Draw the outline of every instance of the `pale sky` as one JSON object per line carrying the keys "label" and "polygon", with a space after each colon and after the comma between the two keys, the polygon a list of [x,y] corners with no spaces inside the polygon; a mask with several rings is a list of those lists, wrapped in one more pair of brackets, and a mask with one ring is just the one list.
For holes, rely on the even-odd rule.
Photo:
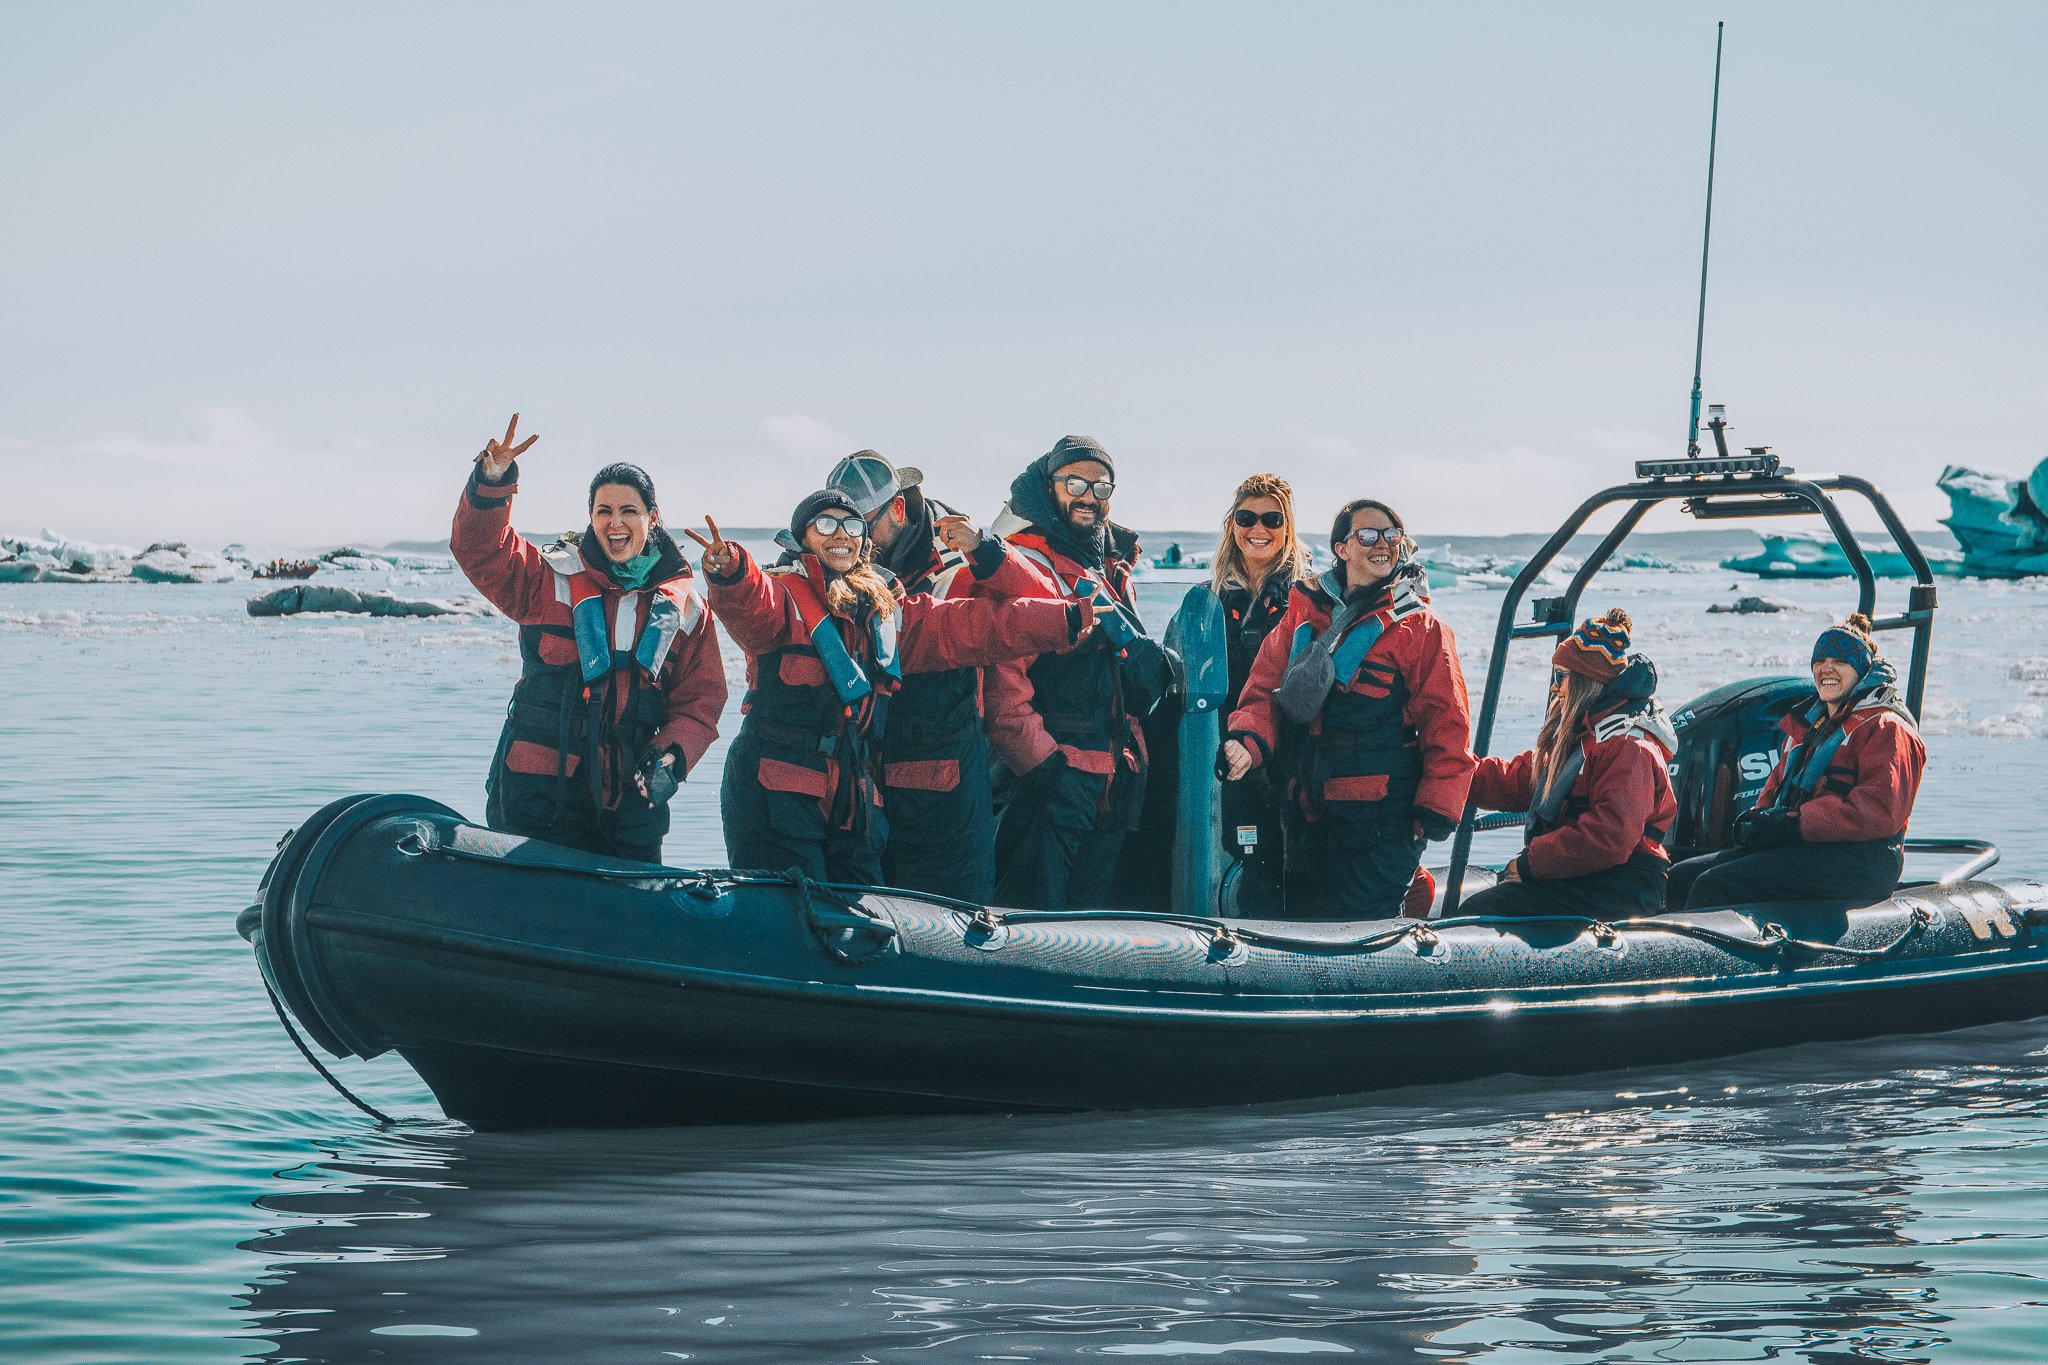
{"label": "pale sky", "polygon": [[1728,403],[1737,444],[1770,444],[1802,471],[1849,469],[1878,479],[1919,527],[1946,511],[1932,483],[1946,461],[2022,474],[2047,454],[2048,4],[1066,4],[86,5],[6,0],[0,22],[0,531],[53,527],[83,539],[308,544],[442,535],[469,457],[515,408],[542,440],[525,462],[524,525],[578,521],[588,474],[611,458],[645,463],[669,519],[776,524],[842,453],[867,445],[926,470],[935,492],[986,516],[1020,466],[1070,430],[1099,437],[1118,459],[1117,519],[1146,527],[1214,525],[1243,474],[1273,468],[1294,480],[1309,525],[1346,497],[1379,495],[1431,533],[1543,529],[1640,457],[1682,454],[1692,362],[1715,19],[1727,19],[1705,372],[1708,400]]}

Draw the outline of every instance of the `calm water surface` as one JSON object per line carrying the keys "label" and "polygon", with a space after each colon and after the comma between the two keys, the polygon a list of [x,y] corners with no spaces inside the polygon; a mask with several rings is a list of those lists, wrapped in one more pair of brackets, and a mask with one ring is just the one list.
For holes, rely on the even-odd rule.
{"label": "calm water surface", "polygon": [[[516,661],[504,621],[250,620],[245,585],[0,587],[0,1359],[11,1362],[356,1361],[1000,1361],[1334,1357],[1508,1363],[1610,1361],[2038,1362],[2048,1358],[2048,1022],[1858,1044],[1796,1047],[1678,1072],[1633,1070],[1544,1083],[1511,1079],[1277,1108],[1165,1114],[936,1119],[615,1134],[477,1135],[444,1120],[402,1062],[343,1063],[345,1080],[405,1124],[380,1130],[325,1087],[287,1043],[233,926],[280,834],[328,800],[351,791],[412,790],[473,813]],[[1997,838],[2010,876],[2047,873],[2048,593],[1970,583],[1947,586],[1927,723],[1933,756],[1915,831]],[[1805,609],[1777,617],[1705,616],[1728,575],[1645,574],[1602,579],[1665,668],[1667,701],[1740,676],[1798,666],[1840,588],[1773,585]],[[710,768],[681,794],[669,860],[722,862]],[[1440,600],[1478,674],[1499,593],[1456,593]],[[1526,741],[1546,674],[1535,646],[1508,692],[1502,739]],[[459,581],[431,577],[400,589],[459,592]]]}

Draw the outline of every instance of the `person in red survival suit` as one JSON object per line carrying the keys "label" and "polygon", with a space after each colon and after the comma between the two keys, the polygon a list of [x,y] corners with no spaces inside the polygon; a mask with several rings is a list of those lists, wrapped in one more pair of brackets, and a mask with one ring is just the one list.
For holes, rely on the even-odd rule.
{"label": "person in red survival suit", "polygon": [[[1261,646],[1219,756],[1219,774],[1233,782],[1269,760],[1281,740],[1284,704],[1296,713],[1296,767],[1289,779],[1290,839],[1290,913],[1313,905],[1339,918],[1379,918],[1401,914],[1411,886],[1426,890],[1428,883],[1417,875],[1426,842],[1451,836],[1464,809],[1475,763],[1470,749],[1468,700],[1451,630],[1428,608],[1426,576],[1396,514],[1383,502],[1358,498],[1338,513],[1331,533],[1338,566],[1296,586],[1286,615]],[[1313,647],[1329,651],[1331,686],[1282,688],[1292,669]]]}
{"label": "person in red survival suit", "polygon": [[661,524],[653,486],[645,471],[626,463],[600,469],[590,485],[588,529],[541,550],[511,527],[510,506],[517,489],[517,460],[538,438],[516,441],[516,413],[502,441],[493,439],[481,452],[454,515],[450,549],[473,584],[518,625],[522,670],[486,785],[489,826],[596,853],[656,863],[669,823],[668,798],[714,740],[727,689],[714,624],[693,589],[689,564]]}
{"label": "person in red survival suit", "polygon": [[1671,907],[1688,909],[1783,900],[1816,900],[1852,907],[1870,904],[1894,894],[1903,868],[1903,840],[1926,761],[1926,751],[1914,718],[1898,694],[1894,666],[1877,654],[1868,617],[1858,613],[1818,636],[1810,659],[1816,697],[1783,717],[1780,756],[1752,808],[1736,818],[1733,848],[1686,860],[1673,869],[1667,894]]}
{"label": "person in red survival suit", "polygon": [[[890,832],[881,862],[888,886],[925,891],[976,904],[989,904],[993,895],[995,830],[980,668],[965,667],[907,674],[890,700],[881,742],[882,779]],[[981,533],[964,514],[946,511],[925,497],[920,470],[896,467],[871,449],[841,459],[827,480],[867,522],[876,562],[893,575],[903,593],[945,601],[977,596],[999,601],[1045,594],[1044,580],[998,537]]]}
{"label": "person in red survival suit", "polygon": [[807,495],[792,516],[793,562],[766,572],[707,519],[711,539],[689,532],[704,548],[708,600],[749,657],[744,720],[726,758],[720,801],[729,859],[734,868],[801,871],[818,880],[866,885],[882,885],[881,856],[888,834],[876,744],[902,675],[999,663],[1018,655],[1068,649],[1089,635],[1095,618],[1089,605],[1030,598],[1000,603],[978,598],[938,601],[927,595],[898,596],[892,577],[872,566],[867,524],[835,489]]}
{"label": "person in red survival suit", "polygon": [[1140,721],[1154,709],[1171,685],[1171,656],[1143,631],[1129,581],[1139,544],[1134,533],[1108,520],[1115,468],[1106,450],[1090,437],[1068,435],[1016,477],[996,528],[1043,574],[1045,590],[1071,602],[1093,603],[1101,629],[1084,649],[1015,660],[986,675],[990,741],[1016,781],[997,828],[997,904],[1030,909],[1101,908],[1109,891],[1124,839],[1142,812],[1147,762]]}
{"label": "person in red survival suit", "polygon": [[1515,757],[1478,759],[1470,800],[1480,808],[1529,812],[1527,846],[1503,869],[1498,884],[1463,901],[1462,912],[1473,915],[1588,915],[1606,919],[1661,912],[1671,863],[1662,842],[1678,810],[1667,766],[1677,746],[1677,736],[1655,701],[1656,671],[1648,657],[1629,654],[1632,622],[1618,607],[1568,633],[1552,654],[1553,674],[1545,720],[1534,749]]}

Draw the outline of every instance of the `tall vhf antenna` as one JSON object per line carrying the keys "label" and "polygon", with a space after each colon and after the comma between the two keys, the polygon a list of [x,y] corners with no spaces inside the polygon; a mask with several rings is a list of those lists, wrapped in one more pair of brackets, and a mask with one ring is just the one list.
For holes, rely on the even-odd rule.
{"label": "tall vhf antenna", "polygon": [[1690,419],[1687,452],[1689,458],[1700,455],[1698,436],[1702,394],[1702,364],[1709,250],[1711,239],[1711,218],[1714,166],[1718,124],[1718,96],[1724,23],[1717,21],[1716,56],[1714,74],[1705,218],[1694,374],[1691,395]]}

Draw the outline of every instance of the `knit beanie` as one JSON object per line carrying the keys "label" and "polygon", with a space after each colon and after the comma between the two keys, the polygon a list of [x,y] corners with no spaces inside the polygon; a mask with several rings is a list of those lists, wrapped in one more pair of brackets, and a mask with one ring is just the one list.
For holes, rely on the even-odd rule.
{"label": "knit beanie", "polygon": [[1867,674],[1878,656],[1869,633],[1869,619],[1861,613],[1851,615],[1843,625],[1829,628],[1816,639],[1809,664],[1832,659],[1846,663],[1861,676]]}
{"label": "knit beanie", "polygon": [[803,542],[810,521],[820,514],[833,509],[843,509],[850,514],[855,514],[847,494],[835,489],[820,489],[808,495],[799,502],[792,516],[789,530],[800,546]]}
{"label": "knit beanie", "polygon": [[1618,677],[1626,665],[1629,651],[1632,622],[1624,609],[1614,608],[1601,618],[1590,618],[1561,640],[1552,657],[1552,667],[1579,674],[1603,685]]}
{"label": "knit beanie", "polygon": [[1048,476],[1056,476],[1060,470],[1077,463],[1091,460],[1100,463],[1114,480],[1115,468],[1112,458],[1103,446],[1092,437],[1071,434],[1062,437],[1044,459]]}

